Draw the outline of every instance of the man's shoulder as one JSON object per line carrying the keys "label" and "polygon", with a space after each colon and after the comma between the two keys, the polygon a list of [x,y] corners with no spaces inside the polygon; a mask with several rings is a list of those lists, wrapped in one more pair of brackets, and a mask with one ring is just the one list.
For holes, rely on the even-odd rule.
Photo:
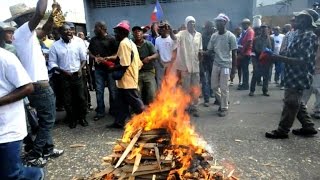
{"label": "man's shoulder", "polygon": [[17,58],[14,54],[9,51],[2,48],[0,48],[0,64],[14,64],[14,61],[18,59]]}

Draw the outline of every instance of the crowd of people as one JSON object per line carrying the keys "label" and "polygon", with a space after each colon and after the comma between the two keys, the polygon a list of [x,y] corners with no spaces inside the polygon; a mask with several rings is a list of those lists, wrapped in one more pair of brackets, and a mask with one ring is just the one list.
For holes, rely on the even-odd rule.
{"label": "crowd of people", "polygon": [[[247,91],[254,97],[257,85],[262,87],[262,95],[270,96],[268,88],[274,70],[274,82],[284,93],[284,104],[278,129],[266,133],[266,137],[276,139],[288,138],[288,134],[296,117],[302,123],[302,128],[291,131],[296,135],[308,136],[318,134],[305,106],[313,92],[316,96],[313,118],[320,119],[320,50],[318,46],[320,31],[319,15],[315,10],[309,9],[296,13],[290,23],[285,25],[282,29],[278,26],[271,27],[264,23],[253,27],[250,19],[243,19],[241,25],[232,32],[227,29],[230,18],[221,12],[213,21],[207,21],[201,33],[196,30],[196,19],[189,15],[179,30],[174,30],[167,20],[155,22],[150,26],[135,26],[131,28],[127,20],[122,21],[114,27],[114,36],[108,33],[105,22],[96,22],[94,29],[95,36],[88,39],[83,32],[76,33],[73,23],[65,23],[60,27],[53,28],[54,20],[52,13],[40,29],[38,25],[43,18],[47,9],[47,0],[39,0],[36,8],[28,8],[24,3],[10,7],[12,17],[6,21],[14,21],[18,26],[13,27],[1,22],[0,35],[0,156],[0,179],[43,179],[44,173],[41,167],[45,166],[48,159],[61,156],[64,151],[55,148],[52,136],[52,130],[56,121],[56,111],[66,111],[65,121],[72,130],[79,124],[84,127],[88,126],[87,115],[92,109],[90,91],[96,91],[96,103],[94,122],[106,117],[105,95],[104,90],[108,87],[109,101],[109,114],[114,117],[114,123],[106,127],[122,129],[132,113],[139,114],[152,103],[167,74],[173,73],[180,78],[178,85],[193,99],[186,111],[192,116],[199,117],[199,95],[195,88],[200,88],[205,108],[210,106],[209,98],[216,98],[214,104],[219,105],[218,116],[223,117],[228,115],[229,105],[229,86],[233,86],[236,73],[239,80],[238,90]],[[253,66],[251,82],[249,84],[249,64]],[[19,157],[23,141],[24,145],[23,160]],[[55,3],[52,7],[60,9],[59,5]]]}

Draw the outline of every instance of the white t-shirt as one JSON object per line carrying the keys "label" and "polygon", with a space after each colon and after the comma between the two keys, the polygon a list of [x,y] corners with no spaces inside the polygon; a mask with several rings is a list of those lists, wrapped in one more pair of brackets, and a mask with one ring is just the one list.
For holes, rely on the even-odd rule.
{"label": "white t-shirt", "polygon": [[172,40],[170,36],[166,37],[168,38],[157,37],[155,41],[155,47],[158,52],[159,52],[160,58],[162,62],[170,62],[172,57],[172,53],[177,47],[176,41]]}
{"label": "white t-shirt", "polygon": [[23,66],[29,75],[33,83],[34,82],[35,82],[43,80],[49,80],[45,57],[44,57],[42,53],[40,44],[35,31],[31,32],[27,22],[24,24],[15,31],[14,36],[13,44],[16,48],[17,54]]}
{"label": "white t-shirt", "polygon": [[[18,101],[7,105],[0,106],[0,144],[22,140],[27,134],[26,118],[23,100]],[[0,98],[12,92],[17,88],[32,82],[31,80],[23,67],[16,56],[10,52],[0,48]]]}
{"label": "white t-shirt", "polygon": [[270,36],[274,38],[274,43],[275,47],[274,52],[275,54],[279,54],[282,43],[285,36],[284,34],[280,34],[277,36],[275,36],[274,34]]}

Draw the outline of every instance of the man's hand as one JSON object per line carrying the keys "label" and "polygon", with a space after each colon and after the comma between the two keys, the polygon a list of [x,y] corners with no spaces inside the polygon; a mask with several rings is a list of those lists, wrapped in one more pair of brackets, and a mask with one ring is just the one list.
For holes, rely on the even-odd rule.
{"label": "man's hand", "polygon": [[95,61],[98,65],[99,64],[104,61],[104,58],[102,57],[95,57]]}
{"label": "man's hand", "polygon": [[148,57],[145,58],[141,61],[145,64],[148,64],[150,62],[150,58]]}
{"label": "man's hand", "polygon": [[80,68],[78,72],[78,77],[81,77],[82,75],[82,69]]}

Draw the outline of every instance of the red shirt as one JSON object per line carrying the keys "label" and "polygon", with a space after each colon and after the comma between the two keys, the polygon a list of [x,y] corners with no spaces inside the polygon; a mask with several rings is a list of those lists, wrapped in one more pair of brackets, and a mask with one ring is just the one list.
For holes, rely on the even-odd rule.
{"label": "red shirt", "polygon": [[[241,44],[243,48],[241,48],[241,53],[244,55],[251,56],[252,50],[252,44],[254,37],[255,34],[252,28],[250,27],[244,32],[243,33],[240,44]],[[245,50],[247,51],[244,51],[244,48],[248,41],[252,41],[251,42],[250,46]]]}

